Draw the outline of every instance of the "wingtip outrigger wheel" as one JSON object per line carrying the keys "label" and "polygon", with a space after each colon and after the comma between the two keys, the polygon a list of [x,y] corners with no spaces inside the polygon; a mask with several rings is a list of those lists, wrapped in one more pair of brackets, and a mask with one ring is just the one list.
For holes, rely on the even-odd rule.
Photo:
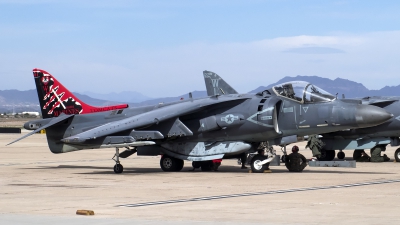
{"label": "wingtip outrigger wheel", "polygon": [[119,148],[116,148],[116,152],[113,158],[112,158],[115,162],[116,163],[114,167],[114,172],[118,174],[122,173],[123,171],[123,167],[120,163],[119,158]]}

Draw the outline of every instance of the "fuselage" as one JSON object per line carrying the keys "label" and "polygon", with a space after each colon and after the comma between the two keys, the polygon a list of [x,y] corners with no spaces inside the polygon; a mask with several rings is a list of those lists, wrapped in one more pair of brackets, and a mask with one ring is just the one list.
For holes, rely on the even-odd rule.
{"label": "fuselage", "polygon": [[358,129],[351,129],[329,133],[324,134],[322,139],[326,144],[325,148],[329,150],[341,150],[364,149],[371,148],[379,144],[390,144],[393,146],[399,146],[400,142],[399,138],[400,134],[400,97],[379,96],[379,97],[363,98],[363,104],[375,104],[393,115],[393,117],[385,122],[377,126]]}
{"label": "fuselage", "polygon": [[[77,135],[95,128],[117,124],[113,127],[129,124],[131,122],[137,122],[143,118],[154,120],[153,124],[133,129],[122,130],[112,135],[119,136],[133,136],[133,131],[160,131],[164,138],[152,140],[158,145],[162,145],[166,143],[207,142],[239,141],[248,143],[268,141],[287,136],[302,136],[310,134],[332,132],[340,130],[360,127],[379,124],[391,117],[382,109],[382,117],[374,121],[363,121],[358,118],[361,111],[370,110],[381,110],[377,107],[345,102],[335,99],[331,101],[305,104],[305,103],[276,95],[271,89],[268,94],[238,94],[209,97],[198,99],[189,99],[166,104],[160,104],[151,106],[135,107],[108,112],[77,115],[60,124],[47,129],[47,134],[49,146],[52,152],[59,153],[87,149],[95,149],[104,143],[106,137],[101,137],[82,143],[64,143],[59,140]],[[176,117],[158,123],[160,109],[166,114],[182,109],[181,105],[194,108],[198,106],[199,110],[186,114],[182,114],[178,118],[192,133],[192,135],[171,135],[168,131]],[[38,124],[37,120],[26,124],[26,128],[33,129],[32,124]],[[207,105],[211,101],[212,105],[202,108],[202,105]]]}

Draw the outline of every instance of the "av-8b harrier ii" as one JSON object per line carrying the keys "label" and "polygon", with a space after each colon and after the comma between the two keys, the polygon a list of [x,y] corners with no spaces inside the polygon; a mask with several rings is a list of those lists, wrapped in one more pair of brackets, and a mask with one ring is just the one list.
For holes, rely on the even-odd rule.
{"label": "av-8b harrier ii", "polygon": [[[361,156],[362,149],[370,149],[373,151],[380,150],[389,144],[392,146],[400,146],[400,101],[400,97],[396,96],[374,96],[360,99],[341,99],[340,101],[358,104],[371,105],[380,107],[395,116],[383,123],[377,126],[357,129],[348,129],[330,133],[324,133],[320,139],[324,142],[324,146],[322,147],[320,161],[329,161],[335,159],[335,150],[339,150],[337,157],[344,160],[345,154],[342,150],[355,150],[353,154],[353,158],[356,159]],[[211,71],[204,71],[203,73],[208,95],[223,94],[232,94],[237,93],[234,89],[219,76]],[[400,147],[395,152],[394,157],[397,162],[400,162]]]}
{"label": "av-8b harrier ii", "polygon": [[[329,161],[335,159],[335,150],[339,150],[337,157],[342,160],[345,156],[345,153],[341,150],[355,150],[353,154],[354,159],[361,157],[362,150],[367,149],[371,149],[371,151],[379,151],[384,148],[389,144],[392,146],[400,146],[400,97],[393,97],[376,96],[372,97],[367,97],[360,99],[346,99],[349,101],[358,102],[367,105],[372,105],[380,107],[395,116],[389,120],[378,126],[374,127],[358,129],[350,129],[331,133],[323,134],[321,139],[325,144],[321,150],[322,156],[321,160]],[[400,147],[395,152],[394,157],[397,162],[400,162]]]}
{"label": "av-8b harrier ii", "polygon": [[[326,133],[345,129],[366,127],[378,125],[390,119],[391,115],[379,107],[337,100],[334,96],[310,84],[303,82],[286,83],[256,94],[238,94],[216,95],[204,98],[184,100],[166,104],[126,108],[117,106],[116,110],[112,107],[99,109],[86,105],[71,93],[49,73],[40,69],[34,69],[33,73],[44,119],[27,122],[23,127],[34,131],[10,143],[18,141],[41,130],[45,129],[50,150],[54,153],[64,153],[86,149],[115,148],[115,159],[114,173],[120,173],[124,170],[120,162],[120,157],[127,157],[137,152],[138,155],[161,155],[160,164],[163,171],[180,171],[183,167],[184,160],[201,161],[201,167],[205,170],[210,167],[209,160],[231,157],[256,148],[263,142],[268,141],[274,144],[285,144],[296,141],[298,136],[314,133]],[[252,168],[254,172],[263,172],[271,159],[261,158],[253,161]],[[119,148],[127,148],[120,154]]]}

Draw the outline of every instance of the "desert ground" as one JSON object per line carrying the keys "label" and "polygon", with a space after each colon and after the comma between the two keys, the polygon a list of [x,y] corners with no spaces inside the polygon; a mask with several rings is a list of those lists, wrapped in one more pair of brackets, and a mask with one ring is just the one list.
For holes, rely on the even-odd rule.
{"label": "desert ground", "polygon": [[[159,165],[159,157],[132,156],[121,160],[125,171],[121,174],[115,174],[112,170],[114,149],[87,150],[63,154],[53,154],[49,151],[45,134],[36,134],[9,146],[4,146],[24,134],[0,134],[0,216],[1,224],[51,224],[55,222],[59,224],[85,224],[89,223],[104,224],[129,224],[133,223],[148,224],[314,224],[367,224],[400,223],[398,212],[400,200],[400,163],[393,162],[394,147],[388,147],[386,154],[392,158],[391,162],[381,163],[357,163],[357,168],[306,167],[302,173],[289,173],[284,165],[271,167],[272,173],[254,174],[240,168],[236,160],[224,160],[218,172],[190,171],[191,163],[186,161],[182,172],[163,172]],[[94,210],[95,216],[82,216],[74,214],[80,209]],[[301,152],[307,158],[311,158],[311,151],[305,148],[305,142],[298,143]],[[346,160],[352,160],[352,151],[346,151]],[[280,152],[280,147],[276,148]]]}

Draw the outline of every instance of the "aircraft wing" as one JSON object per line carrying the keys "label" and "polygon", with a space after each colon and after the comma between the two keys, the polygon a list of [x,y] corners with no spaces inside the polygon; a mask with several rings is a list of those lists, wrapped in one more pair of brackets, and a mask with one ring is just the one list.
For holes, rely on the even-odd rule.
{"label": "aircraft wing", "polygon": [[170,105],[144,113],[124,119],[117,121],[111,122],[75,135],[62,139],[63,142],[73,144],[78,144],[101,137],[108,136],[124,131],[131,130],[156,124],[171,119],[177,118],[172,126],[176,126],[184,135],[192,135],[193,133],[181,122],[180,122],[178,117],[197,112],[212,105],[237,102],[238,104],[249,98],[247,97],[220,97],[218,98],[208,98],[192,100],[172,105]]}
{"label": "aircraft wing", "polygon": [[366,104],[373,105],[380,107],[385,107],[397,101],[399,101],[399,99],[393,98],[387,98],[371,97],[367,97],[362,99]]}

